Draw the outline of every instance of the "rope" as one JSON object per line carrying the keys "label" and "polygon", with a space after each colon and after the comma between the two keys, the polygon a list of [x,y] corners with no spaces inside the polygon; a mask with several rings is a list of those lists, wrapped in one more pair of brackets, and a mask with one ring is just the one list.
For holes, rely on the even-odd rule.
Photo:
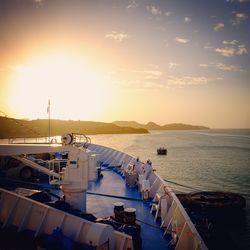
{"label": "rope", "polygon": [[150,201],[145,201],[141,199],[129,197],[121,196],[106,194],[102,193],[98,193],[87,191],[86,193],[91,195],[95,195],[100,196],[114,198],[128,200],[140,202],[146,203],[150,203],[151,204],[156,202]]}
{"label": "rope", "polygon": [[16,184],[22,184],[32,186],[43,188],[58,190],[60,190],[60,189],[59,185],[58,187],[54,184],[50,185],[38,183],[22,181],[20,180],[15,180],[8,178],[0,178],[1,183]]}
{"label": "rope", "polygon": [[165,179],[163,179],[164,181],[169,183],[177,185],[183,187],[188,188],[192,190],[199,191],[204,191],[200,189],[199,189],[189,186],[178,183]]}

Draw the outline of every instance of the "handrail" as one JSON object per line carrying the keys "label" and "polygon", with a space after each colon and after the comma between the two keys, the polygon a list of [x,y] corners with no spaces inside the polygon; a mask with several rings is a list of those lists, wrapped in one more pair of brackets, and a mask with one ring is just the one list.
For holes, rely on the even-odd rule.
{"label": "handrail", "polygon": [[[50,137],[44,137],[40,136],[42,137],[23,137],[9,138],[8,140],[8,144],[61,144],[61,141],[59,136],[55,136],[48,138]],[[50,138],[50,142],[49,140]]]}
{"label": "handrail", "polygon": [[73,139],[73,144],[75,144],[79,145],[79,144],[85,148],[89,148],[88,147],[91,143],[91,138],[87,136],[84,134],[82,134],[72,133]]}
{"label": "handrail", "polygon": [[[23,137],[9,138],[8,140],[8,144],[62,144],[61,136],[44,137],[40,136],[42,137]],[[81,146],[85,148],[89,148],[88,147],[91,143],[91,138],[85,135],[86,134],[71,133],[72,139],[73,137],[72,144],[79,146]]]}

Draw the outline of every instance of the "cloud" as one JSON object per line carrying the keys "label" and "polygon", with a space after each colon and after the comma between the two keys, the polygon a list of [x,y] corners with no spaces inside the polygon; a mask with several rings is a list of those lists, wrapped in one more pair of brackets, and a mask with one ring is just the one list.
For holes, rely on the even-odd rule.
{"label": "cloud", "polygon": [[248,51],[245,45],[241,44],[240,45],[238,40],[233,40],[231,41],[223,41],[223,45],[224,44],[228,46],[221,48],[215,48],[215,52],[219,53],[223,56],[228,57],[232,57],[237,55],[241,55],[248,54]]}
{"label": "cloud", "polygon": [[222,23],[217,23],[214,27],[213,29],[216,31],[220,30],[220,29],[224,28],[224,24]]}
{"label": "cloud", "polygon": [[169,12],[165,12],[165,16],[169,17],[170,15],[171,17],[171,12],[167,11]]}
{"label": "cloud", "polygon": [[38,5],[42,5],[43,4],[45,0],[33,0],[34,3]]}
{"label": "cloud", "polygon": [[218,63],[215,65],[218,69],[226,71],[242,72],[246,72],[246,71],[242,69],[239,65],[226,65],[222,63]]}
{"label": "cloud", "polygon": [[226,41],[224,39],[223,44],[230,45],[236,45],[240,42],[238,40]]}
{"label": "cloud", "polygon": [[129,37],[128,34],[116,32],[114,30],[113,32],[105,35],[105,38],[114,40],[118,42],[122,42],[123,41]]}
{"label": "cloud", "polygon": [[191,22],[191,18],[189,17],[185,17],[184,19],[184,23],[190,23]]}
{"label": "cloud", "polygon": [[165,86],[162,84],[163,83],[152,81],[156,79],[138,79],[132,78],[134,79],[124,79],[118,82],[120,85],[126,88],[141,90],[150,89],[157,89],[162,88]]}
{"label": "cloud", "polygon": [[162,79],[163,74],[164,73],[159,70],[157,70],[158,66],[156,65],[151,65],[149,66],[153,68],[152,69],[146,70],[139,70],[133,69],[135,70],[127,69],[119,69],[124,77],[123,76],[122,80],[118,82],[124,87],[133,88],[133,89],[142,90],[146,88],[162,88],[163,86],[161,79]]}
{"label": "cloud", "polygon": [[155,15],[155,16],[163,14],[162,13],[162,12],[158,7],[154,6],[146,6],[147,9],[150,13],[151,11],[151,14]]}
{"label": "cloud", "polygon": [[220,63],[209,62],[211,63],[204,64],[200,64],[199,66],[204,68],[213,67],[214,67],[221,70],[225,71],[242,72],[247,72],[239,65],[228,65],[218,62]]}
{"label": "cloud", "polygon": [[159,88],[163,88],[164,87],[163,84],[159,83],[151,82],[147,81],[143,83],[143,86],[146,88],[155,88],[153,89]]}
{"label": "cloud", "polygon": [[203,49],[208,49],[213,50],[215,48],[212,46],[207,45],[203,47],[205,48]]}
{"label": "cloud", "polygon": [[204,68],[209,67],[209,64],[199,64],[199,66]]}
{"label": "cloud", "polygon": [[225,47],[223,48],[216,48],[215,51],[226,57],[231,57],[235,55],[236,53],[236,49],[231,47]]}
{"label": "cloud", "polygon": [[128,1],[129,3],[127,7],[129,9],[133,9],[137,8],[139,4],[138,5],[138,0],[130,0]]}
{"label": "cloud", "polygon": [[150,79],[154,80],[152,79],[156,80],[160,78],[163,74],[161,71],[157,70],[141,70],[143,71],[138,70],[134,70],[131,72],[135,73],[139,73],[137,74],[143,75],[143,79]]}
{"label": "cloud", "polygon": [[174,69],[178,64],[173,62],[169,62],[168,65],[169,69]]}
{"label": "cloud", "polygon": [[179,43],[184,43],[184,44],[189,42],[189,40],[185,38],[177,37],[176,36],[175,41]]}
{"label": "cloud", "polygon": [[231,21],[231,22],[233,26],[238,26],[243,22],[247,20],[248,18],[247,14],[243,13],[234,13],[234,16],[232,20]]}
{"label": "cloud", "polygon": [[196,85],[204,85],[208,83],[208,82],[212,80],[212,79],[202,76],[192,77],[194,76],[187,76],[181,77],[169,76],[167,80],[167,84],[173,86],[179,86]]}

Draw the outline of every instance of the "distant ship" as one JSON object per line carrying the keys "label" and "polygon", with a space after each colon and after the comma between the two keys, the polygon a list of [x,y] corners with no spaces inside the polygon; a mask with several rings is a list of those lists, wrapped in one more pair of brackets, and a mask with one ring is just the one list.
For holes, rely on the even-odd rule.
{"label": "distant ship", "polygon": [[[174,192],[152,167],[125,153],[106,147],[90,143],[86,136],[69,133],[63,136],[60,142],[54,140],[55,144],[43,143],[38,139],[12,140],[5,144],[0,145],[1,182],[0,195],[0,232],[1,246],[5,249],[117,249],[123,250],[136,249],[177,249],[204,250],[208,248]],[[30,170],[32,174],[22,175],[22,179],[12,179],[4,174],[10,170],[20,171],[25,167],[26,171]],[[8,166],[9,158],[17,161],[16,166]],[[49,159],[42,159],[43,154],[47,155]],[[44,178],[46,174],[49,178]]]}

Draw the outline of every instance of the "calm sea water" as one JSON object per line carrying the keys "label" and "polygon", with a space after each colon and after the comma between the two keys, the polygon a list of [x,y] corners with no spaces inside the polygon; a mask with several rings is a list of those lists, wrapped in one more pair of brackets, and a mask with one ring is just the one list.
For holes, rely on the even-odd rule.
{"label": "calm sea water", "polygon": [[[144,134],[136,135],[132,134],[128,135],[101,135],[91,136],[92,142],[111,147],[125,152],[133,156],[139,156],[142,161],[149,159],[153,162],[153,166],[163,178],[171,181],[198,189],[204,190],[236,192],[243,195],[247,201],[247,207],[243,225],[239,228],[231,228],[229,231],[229,236],[237,240],[238,249],[250,249],[250,129],[243,129],[223,130],[219,130],[189,131],[155,131],[148,134]],[[157,156],[156,149],[162,145],[168,149],[168,156]],[[171,184],[174,190],[182,192],[189,192],[193,190],[182,187],[180,186]]]}

